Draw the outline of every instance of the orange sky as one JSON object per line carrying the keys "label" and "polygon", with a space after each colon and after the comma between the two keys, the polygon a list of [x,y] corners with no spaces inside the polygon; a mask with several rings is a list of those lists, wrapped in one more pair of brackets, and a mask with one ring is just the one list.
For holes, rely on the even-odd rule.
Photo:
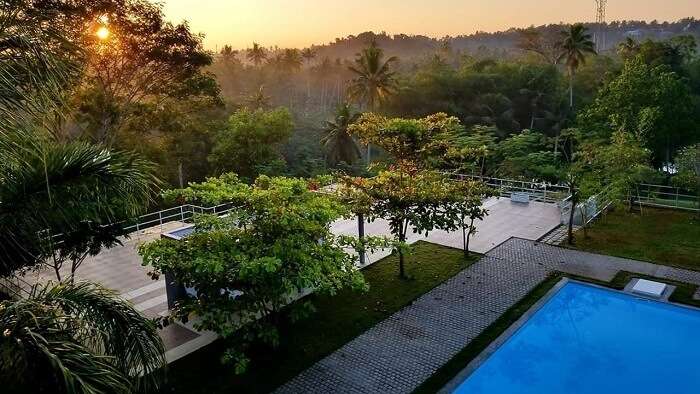
{"label": "orange sky", "polygon": [[[276,45],[300,47],[332,41],[336,38],[371,30],[392,33],[420,34],[437,37],[472,33],[478,30],[491,31],[549,23],[594,20],[594,0],[479,0],[350,0],[346,1],[320,0],[161,0],[165,7],[166,17],[173,22],[188,21],[194,31],[206,34],[205,45],[210,50],[228,43],[237,48],[249,47],[254,40],[266,46]],[[624,19],[673,20],[691,16],[700,18],[700,0],[608,0],[607,21]]]}

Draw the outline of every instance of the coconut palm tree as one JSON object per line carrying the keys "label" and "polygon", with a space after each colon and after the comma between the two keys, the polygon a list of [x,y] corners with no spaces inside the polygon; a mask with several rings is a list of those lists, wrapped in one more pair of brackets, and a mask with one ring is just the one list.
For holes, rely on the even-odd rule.
{"label": "coconut palm tree", "polygon": [[558,61],[564,61],[569,77],[569,86],[570,108],[573,108],[573,77],[578,68],[586,62],[586,54],[596,54],[594,42],[592,40],[592,36],[588,33],[588,29],[582,24],[578,23],[570,26],[569,30],[560,32],[562,40],[557,45],[560,50]]}
{"label": "coconut palm tree", "polygon": [[282,63],[285,70],[290,72],[294,72],[299,70],[303,65],[303,58],[301,53],[298,49],[294,48],[288,48],[284,50],[282,57]]}
{"label": "coconut palm tree", "polygon": [[92,393],[112,393],[157,392],[162,380],[165,363],[164,348],[155,324],[142,316],[126,301],[119,298],[116,294],[97,285],[85,282],[75,284],[59,283],[35,288],[29,297],[14,301],[3,301],[0,305],[0,327],[4,328],[0,336],[0,374],[11,392]]}
{"label": "coconut palm tree", "polygon": [[395,74],[391,69],[391,65],[398,60],[396,57],[391,57],[385,60],[383,50],[377,46],[376,42],[372,42],[369,47],[365,48],[357,56],[355,60],[355,65],[348,67],[350,71],[355,74],[355,78],[351,82],[349,89],[349,94],[351,98],[356,100],[361,104],[366,105],[369,110],[376,111],[378,105],[395,92],[396,86]]}
{"label": "coconut palm tree", "polygon": [[[385,60],[383,50],[373,41],[369,46],[356,55],[355,65],[349,67],[349,69],[355,76],[350,85],[348,91],[349,97],[359,103],[364,105],[371,111],[376,111],[379,105],[391,95],[395,93],[396,85],[395,73],[391,69],[391,65],[398,60],[396,57],[391,57]],[[369,144],[367,147],[367,163],[369,164],[371,160],[371,148]]]}
{"label": "coconut palm tree", "polygon": [[306,48],[301,51],[301,55],[305,62],[308,64],[316,57],[316,52],[313,48],[309,47],[310,48]]}
{"label": "coconut palm tree", "polygon": [[266,110],[270,108],[270,103],[271,97],[266,94],[265,90],[264,85],[260,85],[258,89],[253,94],[249,95],[246,99],[246,104],[250,109],[257,110],[261,109]]}
{"label": "coconut palm tree", "polygon": [[239,51],[232,48],[232,46],[228,45],[224,45],[220,52],[221,57],[227,64],[234,63],[238,61],[237,57],[239,53]]}
{"label": "coconut palm tree", "polygon": [[626,39],[618,44],[617,51],[620,56],[624,59],[628,59],[634,56],[639,53],[640,49],[640,44],[631,37],[627,37]]}
{"label": "coconut palm tree", "polygon": [[265,48],[261,46],[257,43],[253,43],[253,47],[246,50],[246,58],[250,61],[257,67],[261,65],[263,61],[267,59],[267,52]]}
{"label": "coconut palm tree", "polygon": [[[22,133],[16,138],[9,135],[0,136],[0,145],[10,146],[0,152],[0,214],[0,274],[6,274],[24,266],[46,261],[54,270],[58,279],[62,280],[60,272],[64,262],[69,262],[71,278],[88,255],[95,255],[104,247],[110,247],[119,243],[118,237],[122,234],[120,221],[138,216],[145,210],[158,183],[153,165],[131,153],[113,151],[84,142],[59,142],[46,133],[37,131],[27,140],[28,133]],[[62,243],[54,242],[54,237],[60,234]]]}
{"label": "coconut palm tree", "polygon": [[348,131],[348,127],[359,117],[359,114],[353,113],[349,105],[345,103],[341,105],[337,108],[334,120],[326,122],[323,132],[325,134],[321,141],[325,147],[327,160],[330,166],[334,166],[342,162],[351,165],[356,159],[362,156],[356,141]]}

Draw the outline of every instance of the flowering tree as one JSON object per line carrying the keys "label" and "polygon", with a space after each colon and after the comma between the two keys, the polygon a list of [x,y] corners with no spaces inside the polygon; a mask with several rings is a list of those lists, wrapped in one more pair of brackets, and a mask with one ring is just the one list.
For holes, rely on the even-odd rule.
{"label": "flowering tree", "polygon": [[462,227],[465,253],[468,247],[468,238],[476,231],[474,221],[482,218],[487,212],[481,208],[481,200],[490,194],[489,189],[480,182],[470,181],[459,182],[452,180],[447,175],[433,171],[446,163],[464,156],[465,152],[456,150],[450,142],[452,138],[462,127],[458,119],[441,113],[418,119],[387,118],[370,113],[364,115],[350,128],[365,144],[369,143],[381,147],[395,159],[395,163],[387,170],[382,171],[375,177],[369,179],[345,177],[339,192],[341,200],[353,202],[369,220],[386,219],[394,239],[394,250],[399,256],[399,273],[402,278],[406,277],[404,263],[408,230],[427,235],[434,230],[456,231]]}
{"label": "flowering tree", "polygon": [[279,341],[278,325],[282,308],[289,305],[291,316],[303,316],[311,310],[308,302],[291,302],[310,288],[321,293],[333,294],[342,288],[366,289],[362,274],[355,267],[356,258],[344,250],[353,242],[343,237],[336,237],[329,230],[330,223],[347,213],[346,208],[330,196],[310,191],[310,181],[300,179],[259,177],[253,185],[246,185],[232,175],[225,175],[186,189],[167,193],[168,198],[189,201],[206,201],[210,203],[232,202],[235,207],[226,218],[202,216],[197,219],[196,231],[182,241],[158,240],[142,246],[140,250],[145,265],[151,266],[157,274],[171,273],[183,286],[195,289],[197,295],[178,304],[177,313],[181,318],[193,313],[200,317],[196,328],[215,331],[229,342],[230,348],[225,357],[235,363],[238,372],[244,371],[248,362],[245,352],[250,342],[256,340],[275,346]]}
{"label": "flowering tree", "polygon": [[[481,198],[489,193],[482,183],[474,181],[455,182],[447,176],[436,172],[402,166],[381,172],[374,178],[358,178],[346,177],[338,191],[342,200],[364,201],[363,213],[368,220],[385,219],[394,238],[393,249],[399,256],[399,276],[406,279],[404,264],[408,246],[406,242],[409,229],[416,233],[427,235],[434,230],[456,231],[465,225],[466,218],[482,218],[486,211],[480,210]],[[471,235],[475,230],[473,219],[465,234]],[[468,245],[468,238],[465,238],[465,251]]]}

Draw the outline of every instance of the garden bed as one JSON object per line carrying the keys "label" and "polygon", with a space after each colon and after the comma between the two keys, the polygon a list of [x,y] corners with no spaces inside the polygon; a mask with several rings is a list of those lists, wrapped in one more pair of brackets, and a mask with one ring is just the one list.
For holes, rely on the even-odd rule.
{"label": "garden bed", "polygon": [[398,279],[397,257],[392,255],[362,270],[371,289],[366,293],[342,292],[333,297],[310,296],[318,311],[308,319],[281,328],[282,345],[275,350],[260,346],[254,352],[248,372],[239,376],[234,374],[233,367],[222,365],[220,361],[224,347],[222,343],[216,342],[171,364],[169,370],[169,388],[178,392],[227,393],[233,392],[262,393],[271,391],[365,331],[401,309],[417,298],[453,276],[481,257],[475,254],[467,259],[460,250],[424,242],[416,242],[415,253],[407,262],[406,267],[410,280]]}

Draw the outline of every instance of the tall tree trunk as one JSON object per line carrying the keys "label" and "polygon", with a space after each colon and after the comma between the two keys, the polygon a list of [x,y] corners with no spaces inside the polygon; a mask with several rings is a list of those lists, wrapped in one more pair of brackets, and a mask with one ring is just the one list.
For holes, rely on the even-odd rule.
{"label": "tall tree trunk", "polygon": [[568,239],[567,241],[569,245],[573,245],[574,240],[573,233],[573,228],[574,212],[576,208],[578,197],[577,199],[576,193],[575,186],[570,186],[571,200],[571,204],[572,204],[569,215],[568,232]]}
{"label": "tall tree trunk", "polygon": [[462,227],[463,247],[463,252],[465,257],[468,256],[468,241],[466,235],[466,229],[464,221],[464,217],[462,217]]}
{"label": "tall tree trunk", "polygon": [[366,264],[366,253],[364,249],[365,232],[364,225],[364,218],[363,214],[357,214],[358,226],[358,237],[363,247],[359,252],[359,262],[362,267]]}
{"label": "tall tree trunk", "polygon": [[402,221],[401,227],[399,231],[399,275],[401,279],[406,279],[405,269],[404,264],[404,259],[403,248],[406,238],[406,233],[404,229],[405,228]]}
{"label": "tall tree trunk", "polygon": [[573,96],[573,71],[570,71],[569,76],[569,87],[570,103],[570,107],[572,110],[574,105]]}

